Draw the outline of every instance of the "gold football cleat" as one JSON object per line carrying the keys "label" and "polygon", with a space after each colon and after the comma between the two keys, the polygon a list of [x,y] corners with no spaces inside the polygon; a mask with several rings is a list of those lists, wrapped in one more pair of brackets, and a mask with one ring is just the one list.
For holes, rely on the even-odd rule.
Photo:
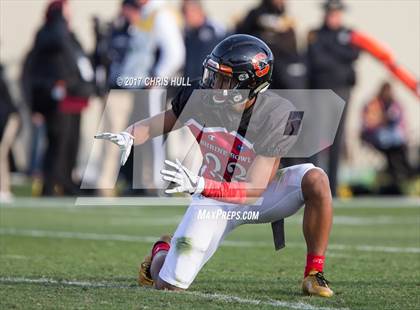
{"label": "gold football cleat", "polygon": [[[139,266],[138,283],[141,286],[153,286],[154,282],[151,275],[151,269],[152,257],[151,255],[147,255]],[[156,245],[162,242],[164,242],[170,244],[171,240],[171,236],[169,235],[164,235],[152,246],[152,252]]]}
{"label": "gold football cleat", "polygon": [[323,272],[315,271],[317,270],[312,270],[304,279],[302,283],[302,289],[305,294],[309,295],[313,295],[323,297],[332,297],[334,293],[333,292],[328,285],[329,283],[324,277]]}
{"label": "gold football cleat", "polygon": [[151,257],[152,256],[148,255],[144,258],[144,261],[140,264],[139,269],[138,280],[138,284],[141,286],[153,286],[154,282],[151,276],[150,270],[151,266]]}

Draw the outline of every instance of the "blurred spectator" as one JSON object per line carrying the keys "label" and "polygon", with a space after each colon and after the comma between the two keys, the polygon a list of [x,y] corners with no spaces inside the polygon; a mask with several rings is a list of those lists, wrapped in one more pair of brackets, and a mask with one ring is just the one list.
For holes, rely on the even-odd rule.
{"label": "blurred spectator", "polygon": [[[122,5],[122,13],[116,24],[120,24],[116,29],[111,44],[112,61],[110,66],[109,81],[112,88],[123,88],[129,85],[118,85],[118,77],[169,77],[175,74],[180,69],[184,62],[185,51],[181,34],[174,15],[167,9],[163,6],[163,2],[159,1],[139,0],[123,0]],[[118,36],[118,32],[128,38],[127,44],[122,44],[123,38]]]}
{"label": "blurred spectator", "polygon": [[405,180],[413,174],[413,170],[410,165],[407,154],[407,139],[404,127],[404,120],[401,105],[395,100],[391,86],[387,81],[381,85],[378,95],[370,101],[364,108],[363,113],[363,122],[361,135],[362,139],[384,155],[387,161],[387,170],[391,176],[393,185],[398,185],[400,182]]}
{"label": "blurred spectator", "polygon": [[[40,196],[42,189],[42,179],[43,163],[46,146],[46,128],[44,115],[38,112],[33,112],[31,118],[31,145],[29,155],[29,165],[27,169],[27,172],[29,176],[33,177],[32,184],[32,194],[35,196]],[[24,60],[20,80],[20,84],[24,101],[30,108],[32,105],[32,89],[31,89],[34,76],[32,76],[31,68],[33,65],[33,52],[31,49],[27,54]]]}
{"label": "blurred spectator", "polygon": [[16,137],[20,121],[19,120],[19,116],[14,105],[5,80],[3,67],[0,63],[0,202],[3,203],[11,202],[13,197],[11,192],[10,179],[9,154],[12,145]]}
{"label": "blurred spectator", "polygon": [[269,46],[273,53],[274,57],[274,68],[271,88],[276,89],[300,89],[306,87],[306,67],[297,49],[296,35],[294,30],[295,22],[286,12],[285,0],[261,0],[260,5],[254,9],[250,11],[243,21],[237,27],[236,32],[253,35],[263,40]]}
{"label": "blurred spectator", "polygon": [[[140,19],[140,6],[136,0],[122,0],[120,11],[116,19],[110,24],[109,34],[102,35],[102,41],[98,42],[95,57],[98,61],[96,68],[104,65],[107,69],[107,90],[112,89],[121,89],[125,86],[119,83],[118,78],[140,77],[143,73],[140,63],[131,67],[125,65],[137,61],[143,61],[141,56],[142,42],[141,34],[137,29],[137,24]],[[113,132],[125,129],[133,112],[134,101],[135,99],[133,93],[129,92],[118,91],[113,93],[107,97],[103,120],[104,120],[103,126],[105,130]],[[116,175],[119,169],[118,159],[119,155],[119,150],[115,148],[110,148],[104,145],[105,148],[102,152],[102,163],[97,183],[98,193],[103,196],[112,196],[115,194],[113,188]],[[126,174],[132,175],[132,166],[129,162]],[[133,70],[138,70],[138,73],[126,72],[126,68]]]}
{"label": "blurred spectator", "polygon": [[223,39],[226,33],[223,27],[206,16],[201,0],[184,0],[182,4],[182,8],[185,24],[184,36],[186,51],[186,59],[184,71],[184,76],[189,77],[191,80],[200,78],[202,74],[202,64],[204,60],[214,47],[216,45]]}
{"label": "blurred spectator", "polygon": [[[237,27],[236,32],[249,34],[258,37],[268,44],[274,55],[274,68],[271,86],[272,89],[305,89],[307,84],[306,77],[306,65],[302,57],[298,52],[296,35],[295,30],[295,20],[286,13],[286,0],[262,0],[258,7],[250,11],[244,20]],[[304,158],[283,158],[281,164],[285,167],[303,163],[309,161]]]}
{"label": "blurred spectator", "polygon": [[95,47],[92,56],[92,64],[94,68],[95,74],[95,79],[96,93],[99,97],[103,99],[106,95],[108,90],[107,71],[110,64],[109,51],[109,36],[111,35],[112,23],[102,23],[99,17],[95,16],[92,18],[93,26],[93,30],[95,41]]}
{"label": "blurred spectator", "polygon": [[144,59],[140,57],[143,48],[141,33],[137,30],[137,25],[140,20],[140,6],[137,2],[137,0],[123,0],[120,13],[112,25],[108,54],[110,59],[108,76],[109,88],[124,88],[124,85],[118,84],[117,77],[135,77],[142,76],[144,72],[149,70],[152,65],[152,60],[150,59],[150,55]]}
{"label": "blurred spectator", "polygon": [[43,195],[70,195],[78,192],[78,186],[73,182],[72,174],[76,161],[78,150],[81,111],[88,105],[88,99],[92,92],[93,71],[91,65],[75,35],[71,30],[69,25],[70,13],[67,0],[54,0],[48,4],[45,17],[45,22],[38,32],[31,52],[33,58],[28,73],[30,77],[31,103],[35,119],[44,118],[47,129],[48,147],[45,155],[43,172],[44,176]]}
{"label": "blurred spectator", "polygon": [[321,152],[320,156],[328,156],[328,163],[326,169],[329,176],[332,193],[335,197],[337,184],[337,174],[339,162],[339,157],[342,145],[343,133],[351,90],[355,83],[355,72],[353,66],[359,54],[359,50],[349,45],[347,42],[348,33],[350,30],[343,25],[343,11],[345,8],[344,4],[339,0],[327,0],[324,5],[325,14],[322,26],[319,28],[310,32],[308,36],[308,70],[310,87],[314,89],[331,89],[346,102],[340,124],[337,131],[333,145],[325,152]]}
{"label": "blurred spectator", "polygon": [[[136,0],[123,0],[121,13],[114,24],[109,44],[109,52],[110,62],[108,78],[110,88],[118,89],[125,88],[150,89],[150,91],[138,93],[126,91],[112,92],[112,98],[119,103],[114,105],[109,99],[105,111],[108,122],[104,127],[110,131],[117,131],[125,129],[129,122],[135,121],[129,117],[135,116],[137,120],[155,115],[162,111],[163,107],[162,97],[164,90],[144,85],[144,79],[158,77],[170,78],[176,75],[181,69],[184,63],[185,55],[185,49],[181,33],[174,14],[167,8],[162,1]],[[140,154],[139,161],[135,166],[141,169],[139,181],[144,188],[157,188],[161,182],[159,171],[164,160],[165,151],[162,146],[163,142],[162,137],[156,137],[153,141],[138,148]],[[103,189],[110,188],[114,174],[117,169],[119,153],[117,151],[104,154],[102,174],[99,178],[98,188]],[[140,185],[132,183],[133,177],[133,153],[122,170],[130,184]],[[143,78],[141,83],[126,85],[126,78]],[[104,190],[102,194],[114,194]]]}

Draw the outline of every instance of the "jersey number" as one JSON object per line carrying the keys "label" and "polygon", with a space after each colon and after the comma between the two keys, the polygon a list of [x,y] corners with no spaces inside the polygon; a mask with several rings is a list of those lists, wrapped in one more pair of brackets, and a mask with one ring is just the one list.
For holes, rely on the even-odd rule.
{"label": "jersey number", "polygon": [[[214,168],[209,172],[212,177],[216,180],[222,181],[224,180],[221,162],[217,156],[212,153],[206,153],[204,157],[205,162],[201,169],[201,174],[202,176],[209,166]],[[236,162],[229,162],[226,168],[227,172],[231,175],[236,171],[240,171],[232,179],[232,181],[244,181],[246,177],[246,169],[240,164]]]}

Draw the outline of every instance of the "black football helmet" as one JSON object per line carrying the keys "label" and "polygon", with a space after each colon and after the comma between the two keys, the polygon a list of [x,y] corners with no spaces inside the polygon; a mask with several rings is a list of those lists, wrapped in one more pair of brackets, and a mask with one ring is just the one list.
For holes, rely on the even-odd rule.
{"label": "black football helmet", "polygon": [[[207,57],[204,61],[202,78],[200,84],[201,88],[207,89],[222,90],[218,96],[220,100],[214,100],[218,103],[222,102],[230,104],[244,103],[246,100],[254,98],[258,93],[267,89],[270,85],[273,68],[273,55],[269,47],[261,40],[253,36],[242,34],[236,34],[228,37],[219,43]],[[244,92],[239,90],[246,90],[244,98]],[[236,91],[226,91],[228,90],[238,90]]]}

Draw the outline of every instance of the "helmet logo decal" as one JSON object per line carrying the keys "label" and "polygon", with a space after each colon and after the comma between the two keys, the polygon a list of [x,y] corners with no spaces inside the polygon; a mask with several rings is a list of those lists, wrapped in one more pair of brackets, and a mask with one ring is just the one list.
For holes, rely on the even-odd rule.
{"label": "helmet logo decal", "polygon": [[253,60],[252,58],[252,63],[255,70],[255,73],[257,77],[261,77],[265,75],[269,72],[270,68],[270,65],[266,62],[267,58],[267,56],[266,54],[261,52],[254,56]]}
{"label": "helmet logo decal", "polygon": [[243,98],[241,94],[236,94],[238,95],[235,95],[233,99],[235,103],[239,103],[242,99],[243,101]]}
{"label": "helmet logo decal", "polygon": [[243,81],[248,79],[248,77],[249,77],[247,73],[244,73],[240,74],[238,78],[240,80],[238,81]]}

